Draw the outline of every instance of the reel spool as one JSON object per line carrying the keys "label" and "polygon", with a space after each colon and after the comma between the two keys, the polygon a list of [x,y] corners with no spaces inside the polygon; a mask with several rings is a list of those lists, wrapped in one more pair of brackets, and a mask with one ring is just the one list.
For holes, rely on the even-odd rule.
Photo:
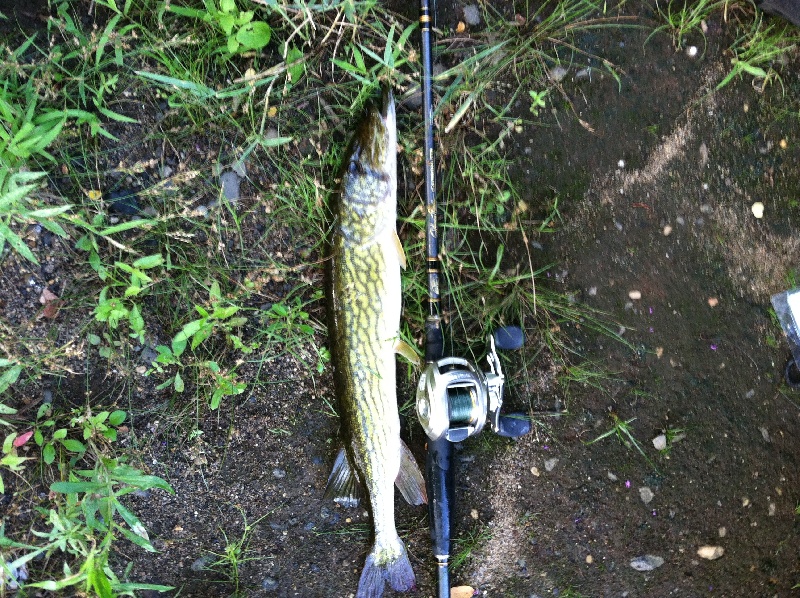
{"label": "reel spool", "polygon": [[530,431],[530,420],[521,413],[503,417],[500,413],[503,399],[504,377],[495,347],[495,339],[493,335],[490,340],[490,350],[487,356],[490,372],[483,372],[466,359],[454,357],[445,358],[428,365],[418,384],[416,402],[417,415],[428,437],[433,441],[445,438],[451,442],[460,442],[481,432],[488,420],[493,431],[501,436],[518,437]]}

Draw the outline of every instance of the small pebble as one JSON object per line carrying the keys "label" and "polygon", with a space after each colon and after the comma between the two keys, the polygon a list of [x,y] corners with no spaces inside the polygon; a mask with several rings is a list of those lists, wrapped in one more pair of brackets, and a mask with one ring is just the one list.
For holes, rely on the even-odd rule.
{"label": "small pebble", "polygon": [[277,468],[273,470],[273,476],[277,479],[281,479],[286,477],[286,471],[282,469]]}
{"label": "small pebble", "polygon": [[465,6],[463,10],[464,19],[468,25],[473,26],[480,25],[481,21],[481,15],[479,7],[474,4],[470,4],[472,5]]}
{"label": "small pebble", "polygon": [[697,551],[698,556],[705,559],[710,560],[714,560],[718,559],[724,555],[724,549],[720,546],[711,546],[707,545],[705,546],[701,546]]}
{"label": "small pebble", "polygon": [[607,476],[609,479],[610,480],[614,482],[618,481],[618,476],[617,476],[613,473],[609,471],[608,473],[607,471]]}
{"label": "small pebble", "polygon": [[651,571],[663,565],[665,561],[662,557],[651,555],[643,555],[645,556],[638,557],[630,561],[630,566],[636,570],[642,572]]}
{"label": "small pebble", "polygon": [[468,586],[458,586],[450,589],[450,598],[468,598],[472,597],[475,593],[474,587]]}
{"label": "small pebble", "polygon": [[665,434],[661,434],[652,439],[653,446],[658,450],[661,451],[666,449],[667,445],[667,439]]}
{"label": "small pebble", "polygon": [[587,555],[585,560],[587,564],[592,564],[593,562],[593,556],[591,555]]}
{"label": "small pebble", "polygon": [[775,503],[769,503],[768,512],[768,516],[772,517],[776,515],[776,510],[777,508]]}
{"label": "small pebble", "polygon": [[696,57],[698,53],[698,48],[693,45],[688,47],[686,52],[689,57],[692,58]]}
{"label": "small pebble", "polygon": [[266,577],[262,583],[262,588],[266,591],[275,591],[278,587],[278,581],[271,577]]}
{"label": "small pebble", "polygon": [[556,82],[562,81],[567,74],[568,70],[562,66],[558,65],[549,71],[549,75],[550,79]]}
{"label": "small pebble", "polygon": [[646,487],[640,487],[639,490],[640,497],[644,504],[648,504],[652,501],[655,496],[653,492],[650,488],[645,486]]}
{"label": "small pebble", "polygon": [[781,139],[779,143],[779,147],[784,150],[788,148],[788,143],[786,139],[784,138],[782,139]]}
{"label": "small pebble", "polygon": [[559,459],[555,458],[551,458],[551,459],[546,460],[544,464],[547,472],[551,472],[555,467]]}
{"label": "small pebble", "polygon": [[628,295],[631,300],[640,300],[642,296],[642,295],[641,291],[636,290],[632,290],[630,291],[629,291]]}
{"label": "small pebble", "polygon": [[540,475],[540,471],[537,467],[533,466],[535,467],[531,467],[530,471],[535,477],[539,477]]}
{"label": "small pebble", "polygon": [[622,159],[620,159],[617,164],[619,169],[623,169],[625,166],[625,161]]}
{"label": "small pebble", "polygon": [[241,178],[234,171],[226,171],[220,175],[220,185],[226,199],[230,201],[235,201],[239,199],[239,191]]}
{"label": "small pebble", "polygon": [[718,298],[714,297],[709,297],[707,300],[708,305],[713,308],[717,306],[719,302]]}
{"label": "small pebble", "polygon": [[588,295],[591,296],[596,296],[597,294],[597,287],[595,286],[588,288]]}
{"label": "small pebble", "polygon": [[672,226],[668,225],[665,225],[662,231],[663,235],[665,236],[669,236],[673,230]]}
{"label": "small pebble", "polygon": [[195,560],[190,567],[192,571],[198,572],[203,570],[207,568],[207,566],[214,562],[216,558],[213,554],[209,554]]}
{"label": "small pebble", "polygon": [[756,202],[751,205],[751,210],[755,218],[760,219],[763,217],[764,211],[764,204],[761,202]]}
{"label": "small pebble", "polygon": [[727,531],[726,527],[722,526],[723,527],[719,527],[718,532],[719,537],[722,538],[726,536],[727,532]]}
{"label": "small pebble", "polygon": [[473,509],[470,511],[470,515],[472,519],[476,520],[479,518],[479,514],[477,510],[478,509]]}

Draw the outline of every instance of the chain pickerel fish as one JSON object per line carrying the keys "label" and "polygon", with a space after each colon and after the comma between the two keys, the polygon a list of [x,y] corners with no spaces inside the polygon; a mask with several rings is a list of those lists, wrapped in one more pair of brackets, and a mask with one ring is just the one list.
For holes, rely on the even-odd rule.
{"label": "chain pickerel fish", "polygon": [[405,257],[396,230],[396,160],[397,144],[394,100],[390,90],[385,89],[381,106],[372,105],[359,123],[347,154],[342,177],[342,188],[334,209],[334,225],[330,244],[329,319],[335,385],[346,444],[336,458],[325,495],[346,506],[357,506],[363,485],[367,490],[374,528],[374,543],[359,580],[357,598],[376,598],[382,596],[386,583],[397,592],[414,588],[415,577],[404,545],[395,528],[394,499],[395,482],[407,502],[417,505],[427,502],[423,477],[411,453],[401,440],[396,388],[396,352],[417,360],[412,348],[400,341],[401,289],[400,269],[405,267]]}

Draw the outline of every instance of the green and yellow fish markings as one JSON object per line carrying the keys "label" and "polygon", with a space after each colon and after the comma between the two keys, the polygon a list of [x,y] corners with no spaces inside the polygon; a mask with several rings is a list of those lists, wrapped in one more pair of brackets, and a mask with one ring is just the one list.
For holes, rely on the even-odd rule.
{"label": "green and yellow fish markings", "polygon": [[404,591],[414,587],[415,578],[403,543],[396,531],[394,513],[394,483],[412,505],[426,502],[423,477],[410,452],[401,441],[396,389],[396,352],[414,353],[400,341],[401,291],[400,269],[405,266],[405,257],[396,232],[396,161],[397,143],[394,99],[390,91],[385,90],[381,107],[370,107],[358,126],[348,153],[342,181],[342,190],[334,209],[335,219],[331,242],[329,315],[334,378],[343,429],[349,438],[346,447],[338,454],[325,494],[348,507],[358,504],[360,485],[366,486],[374,525],[374,544],[367,558],[359,583],[357,598],[374,598],[382,596],[386,582],[395,590]]}

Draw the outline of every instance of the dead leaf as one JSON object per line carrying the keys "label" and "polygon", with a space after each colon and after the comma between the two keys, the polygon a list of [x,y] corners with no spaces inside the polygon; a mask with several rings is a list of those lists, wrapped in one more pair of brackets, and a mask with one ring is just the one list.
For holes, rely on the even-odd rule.
{"label": "dead leaf", "polygon": [[24,433],[15,438],[12,445],[16,448],[23,446],[31,437],[35,433],[31,430]]}
{"label": "dead leaf", "polygon": [[42,312],[41,316],[48,319],[52,319],[56,318],[63,302],[53,293],[49,289],[45,288],[40,296],[39,301],[45,306]]}

